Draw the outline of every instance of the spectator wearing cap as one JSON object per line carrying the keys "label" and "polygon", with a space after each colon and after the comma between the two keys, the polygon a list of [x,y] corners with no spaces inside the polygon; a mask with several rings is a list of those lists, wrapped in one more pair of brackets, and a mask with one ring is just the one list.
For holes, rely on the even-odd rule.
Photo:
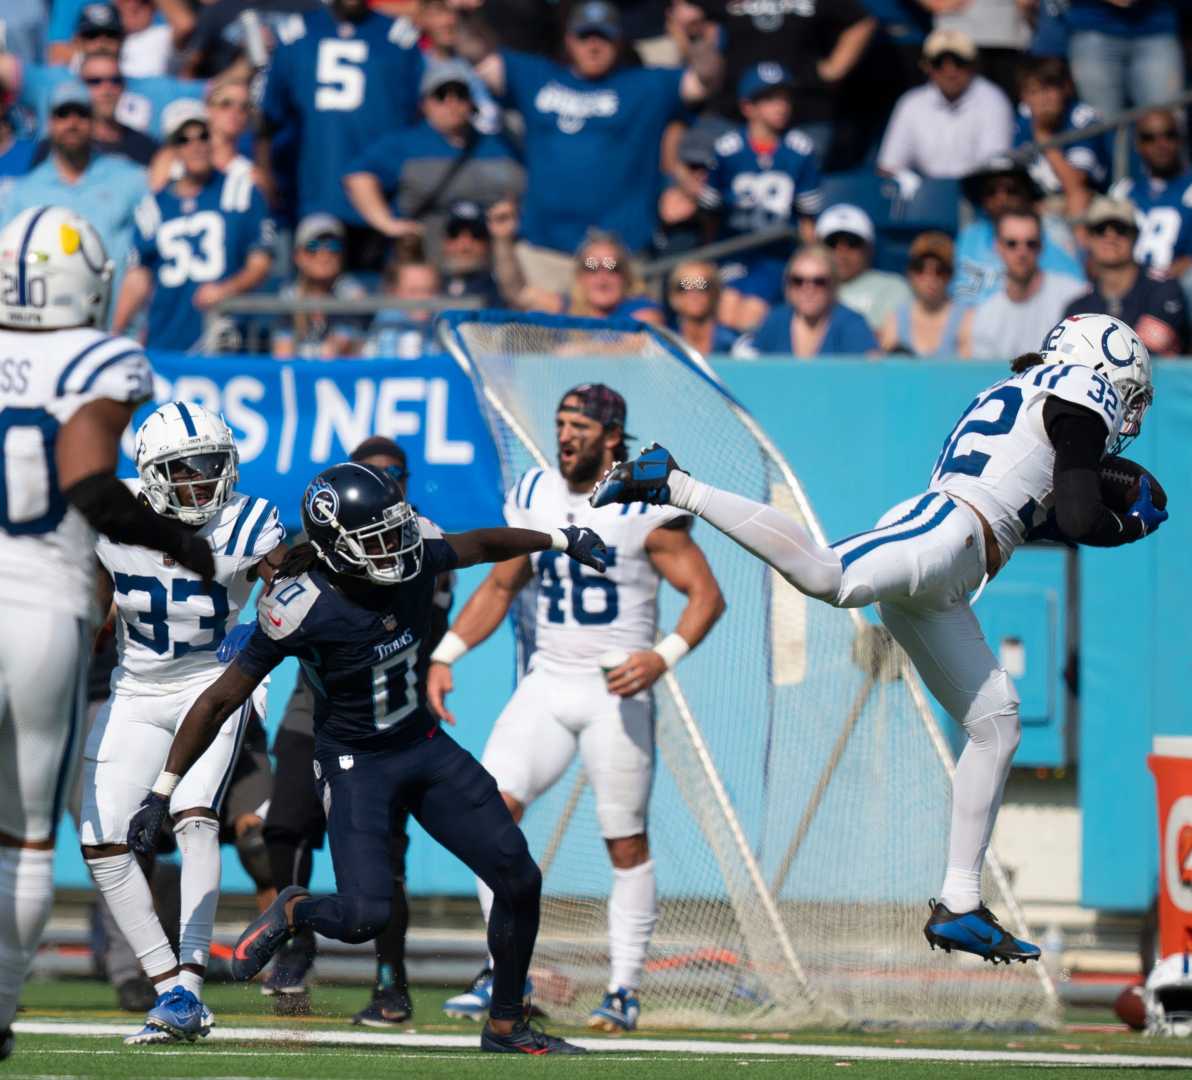
{"label": "spectator wearing cap", "polygon": [[[794,79],[783,66],[766,62],[751,67],[742,75],[738,90],[739,106],[746,123],[718,138],[714,144],[715,161],[698,199],[702,208],[720,213],[724,237],[742,236],[776,226],[797,224],[804,242],[814,236],[814,219],[823,204],[814,144],[803,131],[790,128]],[[731,257],[722,269],[723,291],[719,316],[723,323],[741,332],[759,325],[772,304],[782,299],[782,272],[792,244],[785,239]]]}
{"label": "spectator wearing cap", "polygon": [[877,340],[863,316],[838,301],[836,276],[831,251],[821,244],[803,246],[793,254],[787,266],[785,280],[787,302],[774,308],[756,331],[741,338],[733,349],[733,355],[748,358],[764,355],[779,355],[807,358],[832,355],[876,354],[879,349]]}
{"label": "spectator wearing cap", "polygon": [[[344,273],[346,229],[341,221],[329,214],[317,213],[303,218],[296,227],[293,255],[296,277],[281,288],[279,298],[286,300],[357,300],[365,297],[365,291],[358,281]],[[276,358],[334,359],[359,355],[363,339],[362,320],[348,316],[328,315],[318,310],[296,312],[285,323],[276,325],[272,334],[272,354]]]}
{"label": "spectator wearing cap", "polygon": [[[1091,107],[1078,101],[1067,64],[1062,58],[1028,58],[1022,61],[1019,76],[1020,102],[1017,113],[1014,146],[1044,143],[1060,135],[1081,130],[1099,122],[1100,117]],[[1084,214],[1095,190],[1103,189],[1110,172],[1111,145],[1105,136],[1090,136],[1061,147],[1050,147],[1037,152],[1026,163],[1029,173],[1047,197],[1062,197],[1063,211],[1068,218],[1077,218]]]}
{"label": "spectator wearing cap", "polygon": [[1060,320],[1070,300],[1086,291],[1083,280],[1041,270],[1039,259],[1042,243],[1042,224],[1039,215],[1032,209],[1005,211],[996,220],[997,247],[1005,267],[1002,289],[978,304],[973,312],[971,335],[973,357],[980,359],[1006,359],[1037,350],[1051,328]]}
{"label": "spectator wearing cap", "polygon": [[929,82],[903,94],[895,106],[878,153],[877,166],[879,171],[898,178],[904,187],[914,187],[918,176],[949,178],[965,176],[996,154],[1008,151],[1013,135],[1013,111],[1007,96],[991,82],[976,73],[977,50],[970,37],[961,31],[936,30],[926,39],[923,49],[923,67]]}
{"label": "spectator wearing cap", "polygon": [[684,131],[678,143],[673,175],[666,180],[658,201],[658,224],[654,238],[654,250],[661,255],[679,254],[713,241],[720,231],[720,215],[700,208],[699,195],[707,186],[708,178],[717,161],[714,145],[719,135],[715,127],[702,123]]}
{"label": "spectator wearing cap", "polygon": [[1135,123],[1135,137],[1138,159],[1138,176],[1121,179],[1110,191],[1111,197],[1132,201],[1139,215],[1139,236],[1134,255],[1140,264],[1180,278],[1192,268],[1192,170],[1187,167],[1186,147],[1177,115],[1169,110],[1155,109],[1146,112]]}
{"label": "spectator wearing cap", "polygon": [[93,126],[91,101],[85,85],[71,80],[54,88],[49,128],[50,152],[46,159],[14,184],[0,206],[0,220],[9,220],[24,209],[52,204],[72,209],[92,224],[98,232],[108,256],[114,260],[119,276],[127,259],[133,236],[134,211],[147,190],[144,170],[121,156],[95,153],[92,142]]}
{"label": "spectator wearing cap", "polygon": [[198,347],[203,337],[203,313],[226,300],[254,290],[264,282],[272,268],[274,231],[263,197],[246,172],[223,173],[214,166],[208,113],[201,104],[185,100],[172,104],[166,115],[167,140],[177,155],[182,175],[157,194],[146,196],[137,211],[132,263],[120,291],[113,320],[113,332],[125,332],[144,305],[149,301],[146,340],[148,347],[185,351]]}
{"label": "spectator wearing cap", "polygon": [[712,37],[695,45],[688,68],[631,68],[620,63],[623,52],[620,15],[607,0],[586,0],[572,8],[564,40],[566,63],[511,51],[492,52],[477,63],[477,69],[499,100],[523,114],[528,188],[522,207],[523,265],[531,285],[555,289],[570,276],[573,266],[571,256],[590,227],[617,233],[632,252],[650,244],[661,183],[660,147],[666,126],[683,115],[684,106],[699,105],[718,84],[722,65]]}
{"label": "spectator wearing cap", "polygon": [[668,302],[673,315],[672,327],[683,341],[702,355],[723,354],[730,352],[738,336],[733,330],[719,322],[717,317],[720,295],[720,285],[717,268],[713,263],[701,260],[692,260],[678,263],[668,276]]}
{"label": "spectator wearing cap", "polygon": [[[379,312],[371,325],[364,347],[364,354],[373,357],[401,359],[419,359],[431,346],[434,309],[406,306]],[[410,305],[436,298],[443,292],[439,270],[431,263],[422,259],[406,261],[392,260],[385,274],[385,295]]]}
{"label": "spectator wearing cap", "polygon": [[1189,311],[1183,292],[1177,283],[1160,272],[1143,268],[1135,259],[1134,252],[1138,235],[1136,210],[1129,201],[1100,197],[1094,199],[1084,220],[1089,244],[1089,274],[1094,284],[1069,303],[1063,314],[1102,313],[1122,320],[1132,327],[1154,355],[1175,355],[1187,353],[1190,343]]}
{"label": "spectator wearing cap", "polygon": [[956,275],[952,292],[962,304],[973,305],[996,293],[1001,288],[1005,267],[997,248],[995,221],[1004,211],[1030,209],[1041,213],[1044,240],[1038,264],[1043,271],[1079,278],[1084,276],[1083,264],[1077,254],[1075,240],[1064,218],[1041,211],[1042,192],[1023,166],[1007,156],[1000,156],[987,163],[963,181],[962,189],[969,202],[979,211],[976,218],[960,229],[956,246]]}
{"label": "spectator wearing cap", "polygon": [[444,228],[439,266],[441,277],[439,291],[449,299],[477,301],[482,307],[493,308],[502,306],[502,296],[493,272],[492,248],[485,209],[475,202],[462,200],[453,204],[448,212]]}
{"label": "spectator wearing cap", "polygon": [[[424,59],[429,67],[444,63],[460,61],[460,22],[464,14],[452,0],[418,0],[416,19],[422,34],[422,46]],[[496,133],[502,130],[502,113],[484,82],[468,64],[468,85],[475,108],[473,123],[477,130],[486,133]]]}
{"label": "spectator wearing cap", "polygon": [[[234,72],[212,80],[207,84],[205,96],[213,166],[219,171],[230,174],[246,173],[258,186],[262,187],[259,173],[252,159],[241,151],[253,114],[249,85],[241,75]],[[181,168],[175,148],[167,144],[158,151],[150,167],[149,180],[151,189],[156,191],[181,174]]]}
{"label": "spectator wearing cap", "polygon": [[485,206],[506,196],[519,196],[524,184],[524,174],[509,145],[501,136],[479,133],[473,126],[474,106],[470,91],[471,71],[462,61],[451,61],[430,66],[422,77],[420,89],[423,121],[414,127],[388,135],[362,151],[348,165],[343,180],[346,194],[361,218],[383,235],[392,238],[423,234],[428,257],[437,262],[447,213],[452,204],[465,199]]}
{"label": "spectator wearing cap", "polygon": [[1067,10],[1068,53],[1079,95],[1105,117],[1113,117],[1128,105],[1139,107],[1163,104],[1184,90],[1184,62],[1180,36],[1179,6],[1172,0],[1071,0]]}
{"label": "spectator wearing cap", "polygon": [[946,232],[930,231],[917,236],[909,251],[907,276],[912,295],[911,300],[899,306],[888,317],[878,335],[883,351],[934,359],[968,358],[971,354],[971,327],[972,311],[955,302],[949,294],[954,265],[954,244]]}
{"label": "spectator wearing cap", "polygon": [[831,252],[839,296],[842,303],[862,315],[876,333],[895,310],[911,300],[911,290],[902,275],[875,269],[873,265],[875,234],[873,223],[864,210],[854,205],[841,203],[830,207],[821,214],[815,226],[815,237]]}

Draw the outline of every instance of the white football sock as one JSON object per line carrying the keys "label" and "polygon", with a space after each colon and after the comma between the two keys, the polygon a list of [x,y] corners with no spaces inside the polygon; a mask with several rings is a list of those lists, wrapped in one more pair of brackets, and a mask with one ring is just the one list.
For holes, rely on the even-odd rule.
{"label": "white football sock", "polygon": [[53,898],[53,852],[7,847],[0,847],[0,1032],[9,1028],[16,1012],[23,984],[51,910]]}
{"label": "white football sock", "polygon": [[[488,925],[494,900],[493,891],[477,876],[476,881],[477,894],[486,926]],[[488,954],[486,962],[487,966],[491,971],[494,965],[492,954]]]}
{"label": "white football sock", "polygon": [[221,879],[221,863],[219,847],[219,822],[208,817],[189,817],[181,820],[174,829],[181,857],[179,963],[207,966]]}
{"label": "white football sock", "polygon": [[672,471],[668,477],[671,505],[688,510],[707,521],[752,554],[767,563],[804,594],[831,603],[836,602],[841,586],[842,571],[840,558],[830,548],[822,547],[794,520],[770,506],[707,485],[679,471]]}
{"label": "white football sock", "polygon": [[204,981],[204,977],[196,972],[184,968],[179,972],[178,979],[178,985],[191,992],[197,997],[201,999]]}
{"label": "white football sock", "polygon": [[610,953],[610,993],[622,987],[634,991],[639,987],[647,949],[658,918],[655,862],[651,859],[629,869],[613,868],[613,883],[608,906]]}
{"label": "white football sock", "polygon": [[154,981],[159,992],[170,988],[175,982],[159,983],[164,974],[177,966],[177,958],[155,911],[149,886],[134,856],[129,851],[125,853],[86,861],[97,887],[107,902],[115,922],[138,958],[147,976]]}

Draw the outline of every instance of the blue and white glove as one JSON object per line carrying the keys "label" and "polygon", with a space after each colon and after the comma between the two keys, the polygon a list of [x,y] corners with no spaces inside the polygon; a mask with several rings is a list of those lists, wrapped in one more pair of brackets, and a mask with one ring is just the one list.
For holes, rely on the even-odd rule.
{"label": "blue and white glove", "polygon": [[571,525],[563,529],[552,530],[552,550],[563,551],[574,560],[604,574],[608,559],[608,551],[603,541],[597,533],[590,528]]}
{"label": "blue and white glove", "polygon": [[227,663],[234,659],[243,649],[255,630],[255,623],[238,623],[228,632],[216,650],[216,658],[223,663]]}
{"label": "blue and white glove", "polygon": [[1152,502],[1151,485],[1149,476],[1143,475],[1140,481],[1139,495],[1127,512],[1127,517],[1135,518],[1140,522],[1143,537],[1148,535],[1157,529],[1170,516],[1166,510],[1157,508]]}
{"label": "blue and white glove", "polygon": [[170,799],[154,791],[150,791],[130,820],[127,836],[127,843],[134,852],[143,855],[150,855],[156,852],[159,833],[168,814]]}

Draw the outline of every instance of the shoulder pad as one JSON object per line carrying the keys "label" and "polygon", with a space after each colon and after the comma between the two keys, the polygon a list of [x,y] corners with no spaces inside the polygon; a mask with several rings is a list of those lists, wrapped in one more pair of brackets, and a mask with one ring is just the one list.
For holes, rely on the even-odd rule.
{"label": "shoulder pad", "polygon": [[814,144],[808,135],[799,129],[791,129],[784,137],[783,141],[788,149],[806,156],[813,154],[815,149]]}
{"label": "shoulder pad", "polygon": [[282,640],[297,632],[321,595],[319,589],[309,575],[304,574],[297,578],[278,579],[263,593],[258,602],[258,624],[266,635],[273,640]]}
{"label": "shoulder pad", "polygon": [[740,133],[736,131],[730,131],[717,138],[713,144],[715,152],[721,156],[729,156],[740,152],[744,147],[744,141]]}
{"label": "shoulder pad", "polygon": [[295,14],[279,21],[274,28],[280,43],[287,45],[292,44],[305,36],[307,28],[304,16],[300,14]]}
{"label": "shoulder pad", "polygon": [[110,335],[100,332],[63,367],[55,386],[55,395],[60,398],[72,395],[90,395],[122,402],[140,402],[151,396],[153,391],[153,373],[141,345],[127,337]]}
{"label": "shoulder pad", "polygon": [[531,507],[535,493],[538,489],[546,470],[539,468],[533,468],[524,473],[509,493],[507,504],[518,509],[526,510]]}
{"label": "shoulder pad", "polygon": [[1117,434],[1124,412],[1119,396],[1107,379],[1087,366],[1074,364],[1052,364],[1028,369],[1020,377],[1023,383],[1031,383],[1050,395],[1101,415],[1113,435]]}
{"label": "shoulder pad", "polygon": [[424,539],[442,539],[443,535],[442,530],[433,522],[429,519],[419,515],[418,522],[421,534]]}
{"label": "shoulder pad", "polygon": [[407,17],[403,16],[394,20],[387,35],[388,41],[404,48],[412,48],[417,44],[420,34],[418,27]]}

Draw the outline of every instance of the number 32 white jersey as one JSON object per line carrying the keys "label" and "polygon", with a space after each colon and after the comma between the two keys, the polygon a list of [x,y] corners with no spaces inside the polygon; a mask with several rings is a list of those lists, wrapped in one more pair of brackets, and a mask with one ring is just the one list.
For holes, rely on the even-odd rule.
{"label": "number 32 white jersey", "polygon": [[591,508],[587,493],[574,494],[557,470],[530,469],[509,492],[505,504],[505,518],[509,526],[547,531],[569,524],[591,527],[601,536],[610,552],[606,572],[602,575],[556,551],[539,552],[530,556],[537,581],[532,668],[589,673],[599,670],[598,659],[605,652],[619,648],[629,652],[650,648],[656,641],[658,575],[645,552],[645,541],[651,531],[685,513],[672,507],[654,507],[639,503]]}
{"label": "number 32 white jersey", "polygon": [[956,495],[977,509],[991,525],[1004,562],[1034,527],[1041,525],[1054,505],[1054,449],[1043,426],[1043,406],[1048,397],[1056,397],[1095,412],[1107,423],[1106,449],[1117,439],[1125,411],[1113,386],[1099,374],[1084,365],[1052,364],[1032,368],[985,389],[968,407],[943,445],[929,489]]}
{"label": "number 32 white jersey", "polygon": [[112,336],[91,328],[36,332],[0,329],[0,602],[57,611],[83,618],[91,616],[94,592],[94,532],[80,513],[66,502],[58,482],[56,444],[59,430],[83,405],[100,398],[136,404],[152,396],[152,371],[141,346],[128,338]]}
{"label": "number 32 white jersey", "polygon": [[[216,515],[197,530],[197,535],[210,542],[217,572],[211,586],[204,586],[199,576],[161,553],[137,546],[120,544],[101,536],[97,551],[101,563],[112,578],[117,615],[118,665],[112,676],[112,691],[140,694],[167,694],[194,680],[209,678],[223,668],[215,654],[228,629],[234,626],[255,585],[248,573],[285,538],[276,508],[266,500],[235,492]],[[136,493],[140,481],[126,481]]]}

